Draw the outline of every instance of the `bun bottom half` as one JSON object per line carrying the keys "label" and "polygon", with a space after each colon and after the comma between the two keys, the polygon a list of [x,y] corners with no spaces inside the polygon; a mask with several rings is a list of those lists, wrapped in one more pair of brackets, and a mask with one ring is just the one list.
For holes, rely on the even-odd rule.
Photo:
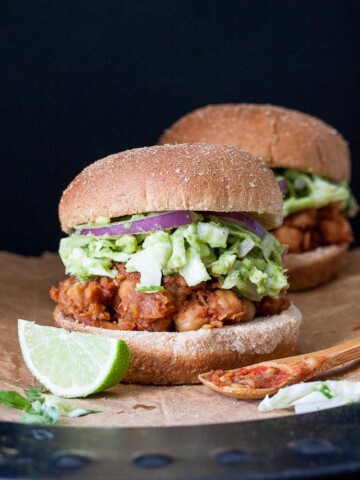
{"label": "bun bottom half", "polygon": [[289,291],[297,291],[309,289],[322,285],[336,276],[340,270],[344,261],[345,254],[348,248],[347,244],[338,246],[336,245],[321,247],[309,252],[297,254],[288,254],[284,259],[284,266],[288,271],[287,273],[290,286]]}
{"label": "bun bottom half", "polygon": [[123,381],[130,383],[169,385],[199,383],[198,374],[217,369],[232,369],[268,360],[289,356],[293,353],[298,338],[301,321],[301,312],[292,304],[288,310],[284,311],[277,315],[266,317],[259,317],[250,322],[214,329],[203,329],[187,332],[157,332],[110,330],[86,325],[64,316],[59,307],[55,309],[54,314],[55,324],[59,327],[74,331],[108,335],[125,341],[130,349],[131,357],[131,365]]}

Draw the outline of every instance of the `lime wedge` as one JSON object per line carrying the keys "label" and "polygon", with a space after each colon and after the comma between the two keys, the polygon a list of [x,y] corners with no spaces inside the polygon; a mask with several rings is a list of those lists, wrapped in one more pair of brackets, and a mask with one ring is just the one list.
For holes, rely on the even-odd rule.
{"label": "lime wedge", "polygon": [[60,328],[37,325],[33,322],[19,319],[18,324],[18,333],[21,350],[26,365],[39,382],[55,395],[67,398],[82,397],[101,391],[117,384],[124,376],[130,364],[130,354],[126,343],[120,340],[103,335],[97,335],[75,332],[70,332],[64,329]]}

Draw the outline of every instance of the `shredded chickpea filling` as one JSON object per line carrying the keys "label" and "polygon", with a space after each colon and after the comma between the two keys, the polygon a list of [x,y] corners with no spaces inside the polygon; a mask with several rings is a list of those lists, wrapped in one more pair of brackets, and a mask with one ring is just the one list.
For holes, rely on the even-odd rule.
{"label": "shredded chickpea filling", "polygon": [[314,250],[321,246],[346,244],[351,243],[354,239],[351,227],[347,219],[341,214],[342,204],[333,203],[324,207],[318,209],[312,208],[305,209],[290,215],[284,219],[283,225],[272,232],[277,239],[282,243],[288,245],[289,249],[289,253],[300,253]]}
{"label": "shredded chickpea filling", "polygon": [[208,379],[218,387],[228,387],[232,385],[238,385],[243,388],[254,389],[261,389],[274,387],[284,383],[288,379],[289,375],[286,371],[276,367],[259,365],[255,367],[246,367],[226,372],[222,370],[211,371]]}
{"label": "shredded chickpea filling", "polygon": [[286,297],[280,296],[277,300],[266,296],[259,302],[252,302],[248,300],[239,298],[233,291],[222,289],[218,280],[203,282],[193,287],[189,287],[182,276],[178,274],[163,276],[163,289],[156,292],[148,293],[135,290],[140,280],[140,273],[127,273],[124,264],[116,264],[118,271],[116,278],[100,277],[85,283],[71,277],[63,281],[57,286],[53,286],[50,292],[50,296],[59,306],[64,315],[69,316],[82,323],[93,326],[111,329],[157,331],[186,331],[197,330],[201,328],[220,328],[224,326],[252,320],[257,315],[273,315],[289,308],[290,302]]}

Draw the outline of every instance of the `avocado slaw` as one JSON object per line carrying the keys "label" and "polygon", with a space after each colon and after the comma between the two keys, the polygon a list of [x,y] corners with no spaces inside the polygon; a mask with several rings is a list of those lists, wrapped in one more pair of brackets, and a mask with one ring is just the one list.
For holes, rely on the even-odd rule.
{"label": "avocado slaw", "polygon": [[287,187],[287,191],[284,196],[284,210],[283,212],[285,217],[291,214],[306,208],[319,208],[334,202],[340,202],[343,206],[343,213],[350,217],[355,216],[358,210],[358,206],[355,199],[351,193],[349,185],[344,181],[338,182],[330,180],[313,173],[306,173],[291,169],[275,169],[274,172],[278,181],[285,180]]}
{"label": "avocado slaw", "polygon": [[[277,241],[275,237],[268,233],[262,238],[234,220],[221,218],[211,215],[194,214],[194,222],[190,225],[171,229],[131,235],[105,236],[81,235],[75,231],[68,237],[61,240],[59,252],[68,274],[76,276],[80,281],[87,281],[96,276],[106,276],[114,278],[118,272],[113,262],[125,263],[127,272],[139,272],[142,278],[136,289],[151,292],[161,289],[162,276],[180,272],[189,286],[196,285],[213,277],[218,278],[224,289],[233,289],[239,297],[244,297],[254,301],[260,301],[265,295],[277,299],[280,292],[288,286],[287,279],[282,264],[282,255],[285,247]],[[129,220],[140,217],[135,215]]]}

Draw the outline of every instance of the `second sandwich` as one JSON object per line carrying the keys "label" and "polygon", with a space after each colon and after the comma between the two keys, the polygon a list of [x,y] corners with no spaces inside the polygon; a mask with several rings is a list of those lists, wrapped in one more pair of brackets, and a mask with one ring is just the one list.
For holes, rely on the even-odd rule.
{"label": "second sandwich", "polygon": [[350,153],[347,143],[336,130],[319,119],[294,110],[268,105],[244,104],[222,104],[208,106],[194,111],[183,117],[171,126],[160,139],[159,144],[193,143],[202,142],[232,145],[252,153],[261,158],[273,168],[284,193],[284,224],[272,233],[283,243],[288,245],[288,254],[285,259],[291,290],[299,290],[315,287],[334,277],[341,267],[345,251],[353,240],[352,228],[346,217],[356,214],[356,203],[349,190],[350,168]]}

